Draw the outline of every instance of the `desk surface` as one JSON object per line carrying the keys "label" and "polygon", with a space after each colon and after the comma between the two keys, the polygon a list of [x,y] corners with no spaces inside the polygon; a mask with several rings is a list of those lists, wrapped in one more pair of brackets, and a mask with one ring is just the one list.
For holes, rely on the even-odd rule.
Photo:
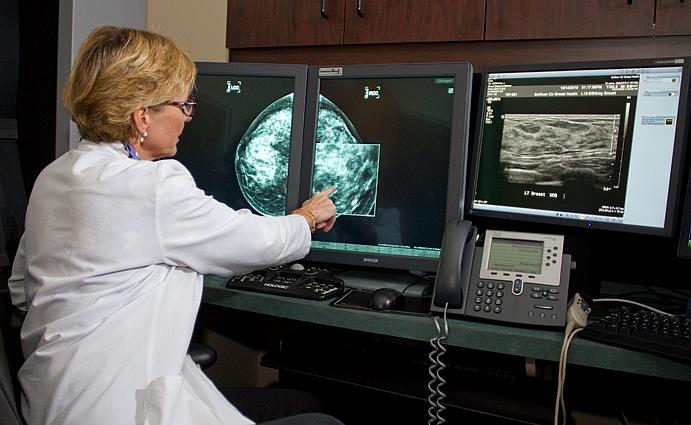
{"label": "desk surface", "polygon": [[[436,336],[436,328],[431,317],[336,308],[329,305],[331,301],[315,301],[227,289],[224,285],[226,279],[210,276],[206,276],[203,302],[218,306],[311,323],[421,341],[427,341]],[[450,318],[447,345],[507,354],[530,358],[558,361],[563,339],[563,332],[548,330],[515,327]],[[572,364],[687,381],[691,381],[691,366],[647,353],[642,353],[578,338],[574,338],[568,354],[568,362]]]}

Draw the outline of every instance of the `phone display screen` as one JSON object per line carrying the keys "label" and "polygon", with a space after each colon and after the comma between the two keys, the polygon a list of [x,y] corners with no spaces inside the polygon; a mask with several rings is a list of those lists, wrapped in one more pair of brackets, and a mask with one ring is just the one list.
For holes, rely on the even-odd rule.
{"label": "phone display screen", "polygon": [[543,254],[544,242],[540,241],[525,240],[502,238],[493,238],[490,249],[488,267],[491,270],[511,272],[519,272],[537,274],[541,273]]}

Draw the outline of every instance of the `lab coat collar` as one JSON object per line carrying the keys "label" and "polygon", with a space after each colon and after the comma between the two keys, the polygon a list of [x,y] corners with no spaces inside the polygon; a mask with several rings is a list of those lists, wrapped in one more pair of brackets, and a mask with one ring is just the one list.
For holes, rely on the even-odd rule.
{"label": "lab coat collar", "polygon": [[79,144],[77,150],[83,151],[87,151],[104,150],[116,154],[117,156],[129,158],[128,152],[123,143],[119,141],[108,143],[105,142],[97,143],[84,139],[81,139]]}

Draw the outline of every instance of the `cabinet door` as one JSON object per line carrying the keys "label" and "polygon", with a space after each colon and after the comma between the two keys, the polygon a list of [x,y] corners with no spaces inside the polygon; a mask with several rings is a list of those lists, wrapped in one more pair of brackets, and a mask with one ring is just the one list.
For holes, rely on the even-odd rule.
{"label": "cabinet door", "polygon": [[657,0],[655,31],[655,35],[691,35],[691,2],[687,0]]}
{"label": "cabinet door", "polygon": [[369,43],[388,43],[475,40],[483,39],[485,0],[346,0],[344,44]]}
{"label": "cabinet door", "polygon": [[521,39],[584,38],[595,37],[619,37],[652,36],[655,0],[487,0],[486,40]]}
{"label": "cabinet door", "polygon": [[228,48],[260,47],[315,45],[342,44],[343,40],[344,16],[344,0],[228,0],[227,17],[227,37],[226,44]]}

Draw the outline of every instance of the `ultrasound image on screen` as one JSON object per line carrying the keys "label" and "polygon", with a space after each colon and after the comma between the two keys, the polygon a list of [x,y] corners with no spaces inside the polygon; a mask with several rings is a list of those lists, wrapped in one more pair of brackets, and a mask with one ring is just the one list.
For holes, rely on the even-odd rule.
{"label": "ultrasound image on screen", "polygon": [[[478,207],[492,206],[551,212],[570,217],[596,215],[604,217],[621,218],[624,214],[634,120],[636,115],[638,78],[632,75],[624,81],[613,83],[608,75],[584,78],[544,79],[519,78],[503,80],[498,77],[487,83],[487,95],[477,168],[474,205]],[[592,96],[572,88],[584,86],[599,87]]]}
{"label": "ultrasound image on screen", "polygon": [[620,114],[505,114],[501,146],[500,162],[508,182],[514,184],[544,185],[561,187],[575,182],[600,188],[612,186],[612,179],[616,177],[617,146],[619,133]]}
{"label": "ultrasound image on screen", "polygon": [[208,194],[235,209],[246,208],[263,215],[284,215],[286,211],[287,181],[292,128],[293,93],[294,79],[289,77],[262,77],[206,75],[197,75],[195,96],[199,104],[197,112],[192,120],[186,126],[178,146],[178,153],[175,158],[189,169],[197,185]]}
{"label": "ultrasound image on screen", "polygon": [[332,196],[340,216],[330,233],[317,232],[313,237],[313,247],[409,255],[438,256],[445,220],[450,138],[453,107],[453,78],[400,77],[396,78],[365,78],[321,79],[320,84],[320,97],[313,168],[312,193],[335,184],[339,190]]}

